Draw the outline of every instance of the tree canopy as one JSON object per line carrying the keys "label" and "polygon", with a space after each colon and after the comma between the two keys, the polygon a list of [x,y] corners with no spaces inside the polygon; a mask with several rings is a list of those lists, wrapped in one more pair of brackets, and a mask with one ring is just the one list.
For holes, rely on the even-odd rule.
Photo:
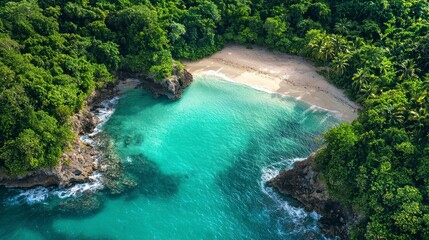
{"label": "tree canopy", "polygon": [[332,195],[353,207],[364,216],[362,223],[355,228],[353,237],[373,239],[423,239],[429,235],[429,24],[429,6],[426,0],[365,1],[361,0],[332,1],[322,0],[119,0],[81,0],[73,2],[60,0],[39,1],[35,0],[10,1],[0,0],[0,166],[9,174],[20,175],[32,170],[51,167],[57,164],[63,151],[73,136],[69,124],[69,117],[81,109],[84,101],[93,90],[113,80],[112,75],[117,71],[139,72],[154,74],[160,78],[171,74],[174,59],[198,59],[218,51],[225,43],[236,42],[249,45],[256,44],[280,51],[302,55],[318,64],[330,67],[325,73],[329,80],[346,91],[349,96],[363,106],[358,119],[351,124],[343,124],[325,133],[325,146],[318,155],[317,162]]}

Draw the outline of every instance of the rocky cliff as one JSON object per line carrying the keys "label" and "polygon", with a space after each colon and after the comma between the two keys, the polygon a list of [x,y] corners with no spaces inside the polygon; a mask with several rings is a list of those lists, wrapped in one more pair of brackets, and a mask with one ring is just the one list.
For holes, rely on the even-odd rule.
{"label": "rocky cliff", "polygon": [[282,194],[289,195],[299,200],[307,211],[315,211],[322,216],[320,217],[318,224],[328,237],[338,236],[342,239],[349,239],[349,231],[351,227],[356,221],[356,217],[351,208],[345,206],[341,203],[331,198],[328,193],[325,185],[317,171],[316,165],[314,159],[316,154],[311,154],[306,160],[295,163],[294,168],[282,172],[277,176],[268,182],[268,185],[279,191]]}
{"label": "rocky cliff", "polygon": [[155,76],[150,75],[146,75],[142,73],[126,73],[122,72],[117,75],[120,79],[130,78],[134,78],[139,79],[141,84],[138,86],[149,91],[156,97],[165,96],[171,100],[175,100],[179,99],[186,88],[192,83],[193,79],[192,74],[178,66],[174,66],[171,76],[163,79],[156,79]]}
{"label": "rocky cliff", "polygon": [[44,169],[28,172],[25,176],[10,177],[0,171],[0,184],[10,188],[28,188],[36,186],[66,186],[72,184],[86,181],[96,168],[94,161],[99,154],[99,150],[93,146],[83,143],[79,138],[79,136],[93,131],[98,122],[98,118],[91,112],[91,109],[97,106],[102,101],[106,99],[111,98],[117,94],[117,90],[115,89],[115,85],[108,85],[105,89],[99,90],[95,92],[89,97],[85,103],[85,107],[71,118],[72,129],[76,135],[73,143],[70,143],[69,150],[66,150],[62,156],[59,163],[56,167],[49,169]]}
{"label": "rocky cliff", "polygon": [[[20,187],[21,188],[28,188],[36,186],[67,186],[76,183],[87,181],[89,177],[97,167],[94,163],[95,158],[100,154],[100,150],[93,146],[84,143],[79,139],[79,135],[81,135],[92,132],[97,124],[98,120],[91,111],[96,108],[103,100],[111,98],[119,94],[117,84],[110,84],[103,89],[95,91],[87,100],[83,109],[72,117],[71,122],[73,130],[76,134],[75,141],[69,145],[70,150],[66,151],[61,158],[60,163],[56,167],[49,169],[45,169],[29,172],[24,176],[12,177],[8,177],[0,168],[0,185],[12,188]],[[156,80],[153,76],[148,76],[142,73],[117,73],[117,79],[137,78],[140,82],[139,87],[151,91],[156,97],[165,96],[172,100],[180,98],[186,87],[189,86],[193,79],[192,75],[188,71],[175,65],[171,77],[160,80]]]}

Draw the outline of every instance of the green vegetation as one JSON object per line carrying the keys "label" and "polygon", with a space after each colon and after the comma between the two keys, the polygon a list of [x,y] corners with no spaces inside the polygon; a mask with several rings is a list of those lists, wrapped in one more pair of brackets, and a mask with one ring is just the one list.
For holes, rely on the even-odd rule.
{"label": "green vegetation", "polygon": [[0,166],[14,176],[30,170],[54,166],[73,135],[68,124],[69,116],[78,111],[86,98],[93,90],[113,80],[112,74],[118,71],[141,72],[154,74],[159,77],[168,76],[172,71],[173,59],[197,59],[214,53],[228,42],[263,45],[276,50],[302,55],[321,65],[329,66],[328,77],[332,82],[346,90],[349,96],[364,106],[358,120],[352,124],[343,124],[326,133],[326,146],[319,154],[317,162],[332,194],[345,203],[353,205],[366,219],[354,230],[354,237],[372,239],[423,239],[429,235],[429,35],[429,6],[426,0],[363,1],[359,0],[334,1],[322,0],[129,0],[81,0],[74,2],[58,0],[39,1],[34,0],[14,1],[0,1]]}

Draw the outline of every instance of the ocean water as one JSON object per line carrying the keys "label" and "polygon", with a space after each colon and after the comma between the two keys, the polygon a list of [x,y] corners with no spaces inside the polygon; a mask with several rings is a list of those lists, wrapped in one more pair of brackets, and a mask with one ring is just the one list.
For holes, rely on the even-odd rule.
{"label": "ocean water", "polygon": [[[75,191],[67,196],[67,190],[38,188],[29,191],[5,190],[0,191],[0,239],[206,239],[326,239],[317,227],[318,214],[304,211],[297,202],[290,198],[280,196],[264,185],[282,169],[292,167],[293,162],[304,158],[321,145],[321,133],[338,123],[329,113],[293,99],[263,92],[244,86],[224,81],[212,75],[198,77],[178,101],[172,102],[165,99],[154,99],[150,94],[140,90],[130,90],[121,97],[111,118],[103,125],[102,130],[112,144],[113,150],[121,160],[125,177],[134,184],[120,194],[109,194],[96,184],[95,192],[88,193],[91,185],[86,186],[88,191]],[[67,204],[91,206],[89,211],[65,208]]]}

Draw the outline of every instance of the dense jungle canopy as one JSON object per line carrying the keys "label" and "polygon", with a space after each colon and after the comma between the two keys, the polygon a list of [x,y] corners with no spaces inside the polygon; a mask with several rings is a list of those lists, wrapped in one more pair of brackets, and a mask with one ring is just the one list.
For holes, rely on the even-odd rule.
{"label": "dense jungle canopy", "polygon": [[94,90],[114,80],[114,74],[119,71],[155,74],[159,79],[170,74],[175,60],[201,58],[214,53],[230,42],[252,45],[261,45],[279,51],[303,56],[328,69],[323,74],[333,83],[346,91],[349,97],[363,106],[358,119],[351,124],[345,123],[325,133],[325,147],[318,153],[317,162],[332,195],[353,207],[362,217],[362,221],[353,231],[353,238],[382,239],[424,239],[429,237],[429,24],[429,3],[425,0],[376,0],[372,1],[354,0],[188,0],[80,0],[76,1],[44,0],[0,1],[0,166],[11,175],[21,175],[32,170],[51,167],[59,163],[60,156],[74,138],[69,121],[69,117],[81,109],[85,100]]}

